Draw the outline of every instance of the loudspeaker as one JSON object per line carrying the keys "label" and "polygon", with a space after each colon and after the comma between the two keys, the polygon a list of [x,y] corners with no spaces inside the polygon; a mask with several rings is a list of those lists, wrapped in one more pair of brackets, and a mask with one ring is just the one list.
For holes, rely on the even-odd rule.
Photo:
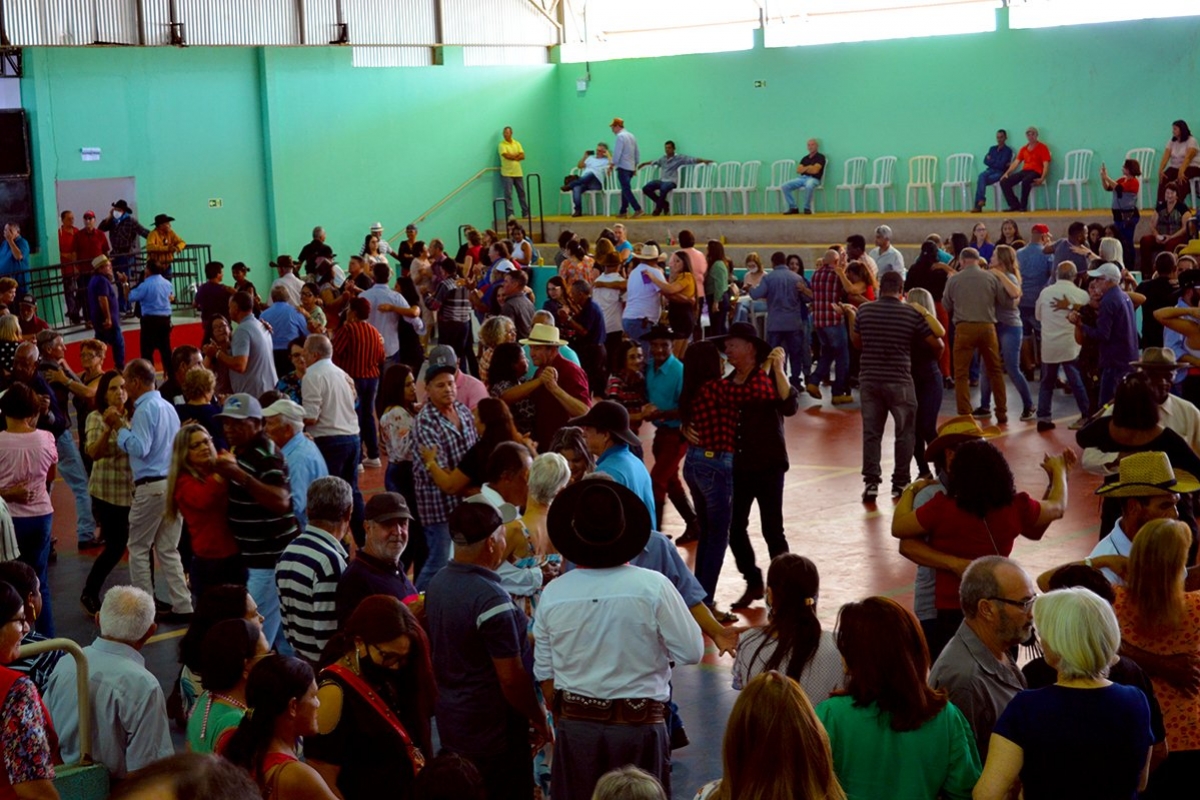
{"label": "loudspeaker", "polygon": [[0,110],[0,177],[29,177],[31,173],[31,158],[28,131],[28,123],[24,109]]}
{"label": "loudspeaker", "polygon": [[32,187],[32,180],[28,177],[10,178],[0,177],[0,230],[5,223],[16,222],[20,227],[22,236],[29,244],[33,253],[39,252],[39,243]]}

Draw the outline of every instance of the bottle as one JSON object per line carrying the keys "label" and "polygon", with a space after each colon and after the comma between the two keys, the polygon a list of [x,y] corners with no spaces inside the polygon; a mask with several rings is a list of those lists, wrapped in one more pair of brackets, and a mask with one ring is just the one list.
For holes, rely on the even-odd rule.
{"label": "bottle", "polygon": [[543,267],[545,266],[544,259],[543,257],[539,256],[537,263],[538,268],[539,267]]}

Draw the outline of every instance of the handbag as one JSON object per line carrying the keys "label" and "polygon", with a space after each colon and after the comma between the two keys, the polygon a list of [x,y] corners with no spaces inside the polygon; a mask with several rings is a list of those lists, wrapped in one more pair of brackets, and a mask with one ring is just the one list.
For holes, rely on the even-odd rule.
{"label": "handbag", "polygon": [[414,743],[401,722],[390,707],[386,704],[376,691],[369,686],[361,677],[342,665],[334,663],[322,671],[334,674],[364,699],[392,728],[404,744],[413,767],[414,776],[420,772],[425,764],[425,759],[419,748]]}

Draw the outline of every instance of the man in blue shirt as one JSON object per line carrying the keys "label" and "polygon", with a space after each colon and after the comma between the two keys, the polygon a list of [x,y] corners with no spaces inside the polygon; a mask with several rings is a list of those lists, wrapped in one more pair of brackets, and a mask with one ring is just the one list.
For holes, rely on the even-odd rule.
{"label": "man in blue shirt", "polygon": [[1103,281],[1103,294],[1099,306],[1096,326],[1083,324],[1078,311],[1071,311],[1068,317],[1072,323],[1080,327],[1085,337],[1099,342],[1099,362],[1101,373],[1099,403],[1103,405],[1113,401],[1116,388],[1122,378],[1133,370],[1132,362],[1138,360],[1138,340],[1132,301],[1120,287],[1121,269],[1116,263],[1105,263],[1093,270],[1089,270],[1088,275],[1097,281]]}
{"label": "man in blue shirt", "polygon": [[23,294],[26,290],[26,276],[30,268],[29,261],[30,245],[20,234],[20,225],[14,221],[6,224],[4,228],[4,243],[0,247],[0,277],[11,277],[18,281],[19,293]]}
{"label": "man in blue shirt", "polygon": [[1023,332],[1021,363],[1028,368],[1026,378],[1031,379],[1032,372],[1031,368],[1040,361],[1041,325],[1035,314],[1038,299],[1042,290],[1051,283],[1055,265],[1052,257],[1046,254],[1045,249],[1051,242],[1048,225],[1040,224],[1033,225],[1029,243],[1016,252],[1021,279],[1022,295],[1019,302],[1019,309]]}
{"label": "man in blue shirt", "polygon": [[155,349],[159,352],[164,371],[169,370],[172,347],[171,342],[171,314],[174,295],[170,281],[161,274],[170,264],[147,263],[143,281],[129,292],[129,302],[141,304],[141,334],[140,353],[142,358],[153,363]]}
{"label": "man in blue shirt", "polygon": [[287,465],[294,513],[299,528],[303,530],[307,524],[307,499],[309,486],[317,479],[328,476],[328,469],[324,458],[314,442],[304,435],[304,407],[284,397],[264,408],[262,412],[266,434],[280,449]]}
{"label": "man in blue shirt", "polygon": [[787,268],[785,255],[781,252],[772,254],[772,270],[749,292],[752,299],[766,299],[767,305],[766,339],[771,348],[782,347],[787,354],[791,369],[791,382],[800,392],[805,390],[811,365],[811,322],[807,305],[812,297],[812,292],[802,275]]}
{"label": "man in blue shirt", "polygon": [[657,511],[655,528],[661,531],[666,498],[670,499],[687,527],[678,542],[684,545],[698,539],[697,517],[680,475],[680,466],[687,451],[688,443],[682,436],[679,403],[683,385],[683,363],[672,354],[673,334],[667,326],[655,325],[645,337],[649,342],[651,359],[646,368],[646,391],[649,405],[643,407],[643,418],[655,425],[655,434],[652,447],[654,463],[651,473],[652,489]]}
{"label": "man in blue shirt", "polygon": [[607,333],[603,312],[600,307],[592,298],[592,285],[584,280],[579,280],[567,288],[571,306],[578,309],[572,317],[566,308],[559,310],[561,324],[575,332],[570,346],[579,357],[580,365],[588,376],[590,390],[593,395],[603,394],[606,382],[606,354],[604,343]]}
{"label": "man in blue shirt", "polygon": [[290,359],[290,343],[298,338],[306,339],[310,332],[305,318],[288,300],[288,291],[284,286],[278,285],[271,288],[271,304],[261,313],[260,320],[271,327],[272,353],[277,375],[282,376],[290,374],[292,370]]}
{"label": "man in blue shirt", "polygon": [[101,254],[92,261],[93,273],[87,288],[87,301],[89,318],[92,324],[95,337],[109,346],[117,370],[123,370],[125,366],[125,351],[118,304],[118,291],[114,281],[113,267],[107,256]]}
{"label": "man in blue shirt", "polygon": [[998,182],[1004,175],[1006,170],[1013,160],[1013,152],[1007,145],[1007,131],[1001,128],[996,135],[996,145],[990,148],[984,159],[985,169],[978,177],[974,209],[974,213],[981,213],[986,203],[985,196],[987,186]]}
{"label": "man in blue shirt", "polygon": [[640,497],[654,519],[656,515],[656,504],[649,472],[642,461],[630,451],[630,446],[640,445],[640,439],[629,429],[629,417],[627,409],[615,401],[603,400],[595,403],[585,415],[569,420],[568,425],[581,427],[591,453],[597,457],[596,471],[608,474],[615,482],[628,488]]}
{"label": "man in blue shirt", "polygon": [[134,494],[129,517],[129,548],[130,582],[153,596],[152,552],[157,554],[160,565],[160,573],[170,598],[169,613],[160,614],[160,620],[167,622],[189,622],[192,614],[192,604],[178,548],[182,521],[165,519],[166,495],[174,440],[180,428],[179,418],[174,408],[155,388],[154,366],[147,360],[139,359],[131,362],[124,370],[125,389],[135,409],[127,428],[118,409],[110,408],[103,414],[106,428],[118,430],[117,446],[128,454],[134,482]]}
{"label": "man in blue shirt", "polygon": [[625,129],[623,119],[615,116],[609,125],[615,137],[612,161],[608,168],[609,173],[616,169],[621,192],[621,201],[618,217],[626,217],[627,209],[631,207],[635,218],[642,216],[642,209],[631,187],[632,178],[636,172],[639,160],[638,146],[635,136]]}

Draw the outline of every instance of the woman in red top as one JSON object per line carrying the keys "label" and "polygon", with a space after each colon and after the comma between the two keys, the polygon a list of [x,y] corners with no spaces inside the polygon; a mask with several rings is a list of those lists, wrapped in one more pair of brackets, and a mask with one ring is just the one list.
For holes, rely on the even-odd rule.
{"label": "woman in red top", "polygon": [[1066,474],[1076,461],[1075,452],[1067,448],[1058,456],[1046,456],[1041,465],[1051,482],[1041,502],[1015,489],[1013,475],[1002,453],[988,441],[976,440],[960,445],[948,470],[945,490],[914,511],[913,501],[918,491],[936,480],[914,482],[904,490],[893,517],[892,535],[900,539],[900,553],[915,563],[936,569],[935,604],[938,616],[930,644],[931,652],[940,652],[964,620],[959,600],[960,576],[974,559],[989,555],[1009,556],[1018,535],[1039,541],[1050,524],[1064,515],[1067,501]]}
{"label": "woman in red top", "polygon": [[[53,783],[55,777],[54,764],[57,747],[53,742],[50,717],[31,679],[5,666],[0,666],[0,798],[57,797]],[[26,618],[25,603],[19,592],[6,582],[0,582],[0,665],[7,665],[17,660],[22,637],[29,631],[31,621]]]}
{"label": "woman in red top", "polygon": [[1122,244],[1126,268],[1132,268],[1134,263],[1134,234],[1140,219],[1138,204],[1141,169],[1139,162],[1134,159],[1125,159],[1122,168],[1122,176],[1115,181],[1110,178],[1105,165],[1101,166],[1100,177],[1104,189],[1113,192],[1112,213],[1115,227]]}
{"label": "woman in red top", "polygon": [[211,436],[203,426],[192,422],[183,426],[175,437],[168,481],[166,515],[170,520],[181,515],[190,535],[194,555],[190,572],[191,588],[198,598],[208,587],[229,584],[245,585],[247,572],[228,526],[227,512],[228,486],[224,478],[215,472],[216,453]]}
{"label": "woman in red top", "polygon": [[[723,368],[718,348],[712,341],[701,341],[689,347],[685,356],[683,385],[679,407],[690,445],[685,456],[682,474],[690,489],[700,525],[700,540],[697,552],[695,574],[706,593],[706,603],[713,608],[715,590],[728,544],[732,510],[732,473],[739,408],[746,403],[776,400],[792,391],[783,367],[784,353],[782,348],[770,349],[749,323],[735,323],[722,343],[735,372],[728,378],[722,378]],[[736,621],[732,614],[713,611],[719,622]]]}

